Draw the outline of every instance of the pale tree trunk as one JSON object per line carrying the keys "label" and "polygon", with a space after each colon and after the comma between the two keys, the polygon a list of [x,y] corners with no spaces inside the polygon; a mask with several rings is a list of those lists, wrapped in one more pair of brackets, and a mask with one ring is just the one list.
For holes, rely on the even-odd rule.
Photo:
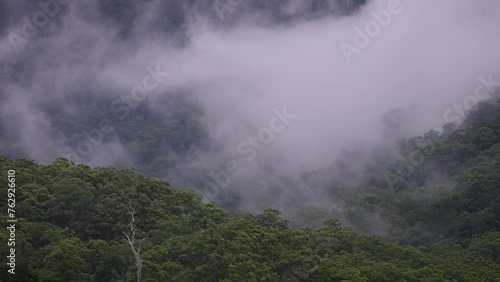
{"label": "pale tree trunk", "polygon": [[136,229],[134,225],[135,219],[135,209],[131,206],[129,206],[129,213],[131,216],[130,230],[132,234],[129,237],[124,231],[123,233],[126,237],[131,247],[131,249],[135,258],[136,262],[137,272],[137,282],[140,282],[142,279],[142,267],[141,248],[143,243],[146,238],[141,239],[139,242],[137,249],[136,250],[135,243],[135,237]]}

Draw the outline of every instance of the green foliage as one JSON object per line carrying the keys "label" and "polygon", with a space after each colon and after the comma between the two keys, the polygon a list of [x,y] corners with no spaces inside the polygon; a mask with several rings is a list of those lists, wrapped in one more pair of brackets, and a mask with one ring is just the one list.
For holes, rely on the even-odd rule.
{"label": "green foliage", "polygon": [[192,147],[200,145],[207,135],[201,125],[200,120],[203,114],[199,107],[192,102],[185,96],[180,96],[170,92],[164,100],[156,101],[156,107],[165,109],[156,111],[151,109],[145,101],[133,109],[129,107],[127,114],[113,112],[112,105],[118,101],[118,106],[127,107],[125,102],[108,98],[98,97],[89,98],[88,102],[80,108],[77,114],[70,115],[57,109],[51,110],[51,121],[60,134],[68,140],[69,147],[73,149],[77,158],[84,163],[87,159],[86,154],[78,154],[78,145],[82,142],[88,142],[86,135],[93,135],[89,138],[101,139],[95,136],[102,120],[107,120],[113,128],[113,132],[102,132],[102,140],[91,142],[96,146],[92,147],[94,154],[98,146],[119,141],[123,146],[125,151],[136,160],[135,165],[138,170],[151,176],[162,177],[166,175],[169,168],[173,167],[181,157],[190,151]]}
{"label": "green foliage", "polygon": [[[372,235],[358,235],[349,227],[342,227],[339,220],[333,218],[325,220],[323,227],[318,229],[307,227],[290,231],[287,221],[280,218],[280,211],[266,208],[261,215],[231,214],[213,203],[203,203],[199,193],[171,188],[167,182],[135,173],[131,169],[95,168],[74,164],[61,158],[48,165],[40,165],[24,159],[12,161],[0,156],[0,170],[15,169],[18,181],[19,250],[22,255],[19,260],[20,269],[24,269],[19,281],[120,281],[133,278],[135,274],[134,259],[122,232],[129,229],[130,220],[127,209],[130,204],[137,211],[135,224],[140,238],[147,238],[143,247],[143,281],[401,281],[438,281],[447,280],[477,281],[500,275],[498,260],[499,233],[493,230],[491,223],[495,221],[493,209],[484,210],[481,215],[457,215],[457,230],[468,232],[471,239],[462,246],[445,241],[429,248],[430,252],[384,240]],[[366,208],[381,202],[375,195],[363,194],[357,200]],[[471,177],[468,185],[475,185],[483,178]],[[471,235],[479,231],[485,232],[483,236]],[[7,238],[1,232],[2,240]]]}
{"label": "green foliage", "polygon": [[[17,230],[18,274],[15,278],[7,276],[6,265],[0,267],[0,281],[126,281],[135,277],[135,260],[123,233],[130,230],[129,206],[134,208],[137,238],[146,238],[142,251],[144,281],[489,281],[500,276],[500,192],[500,146],[499,141],[500,115],[492,116],[492,107],[486,107],[487,114],[475,113],[476,119],[469,118],[469,127],[455,130],[449,126],[442,134],[433,131],[423,136],[403,142],[403,156],[410,156],[412,150],[422,152],[425,158],[401,175],[396,188],[386,184],[376,170],[360,184],[364,187],[347,194],[345,217],[354,227],[343,227],[340,220],[319,209],[307,208],[299,216],[317,226],[320,218],[323,222],[320,228],[305,227],[290,230],[288,221],[280,217],[280,211],[270,208],[264,210],[262,214],[233,214],[214,203],[203,202],[201,194],[188,189],[174,189],[165,181],[143,175],[131,169],[118,170],[111,167],[91,168],[85,165],[77,165],[65,159],[58,159],[48,165],[40,165],[26,159],[10,160],[0,155],[1,186],[7,187],[5,173],[11,169],[16,170],[18,226]],[[377,232],[387,238],[366,234],[359,235],[354,231]],[[5,230],[0,233],[0,240],[7,241]],[[388,168],[397,171],[402,161]],[[7,248],[1,248],[1,256],[6,257]],[[132,122],[143,123],[145,119],[137,118]],[[0,220],[7,221],[3,214]]]}
{"label": "green foliage", "polygon": [[478,104],[476,109],[470,112],[465,122],[459,129],[449,124],[445,126],[443,133],[431,131],[423,136],[411,138],[402,142],[402,158],[392,165],[384,172],[380,172],[388,182],[375,181],[378,177],[366,178],[354,194],[345,201],[346,210],[345,216],[358,231],[379,233],[402,242],[416,245],[433,243],[441,236],[458,239],[469,238],[489,232],[498,232],[500,227],[500,191],[498,187],[500,180],[500,106],[492,100]]}

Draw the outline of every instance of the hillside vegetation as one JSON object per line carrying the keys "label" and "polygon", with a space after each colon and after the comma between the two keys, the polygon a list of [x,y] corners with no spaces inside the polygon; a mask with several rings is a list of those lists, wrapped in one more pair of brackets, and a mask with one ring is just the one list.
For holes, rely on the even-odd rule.
{"label": "hillside vegetation", "polygon": [[[7,187],[7,170],[16,171],[17,260],[15,276],[7,276],[7,266],[3,263],[0,280],[5,281],[128,281],[136,276],[135,260],[126,236],[131,236],[131,209],[134,209],[136,247],[142,239],[143,281],[499,281],[500,273],[500,191],[500,113],[498,103],[482,103],[469,116],[462,128],[454,129],[449,124],[442,134],[435,132],[403,141],[403,156],[415,150],[423,151],[425,158],[417,165],[402,172],[399,162],[387,167],[384,173],[374,173],[366,178],[364,189],[346,199],[346,217],[360,233],[332,218],[325,221],[321,228],[304,227],[290,230],[287,220],[281,218],[279,210],[267,209],[257,215],[246,213],[232,214],[216,204],[202,201],[202,195],[192,190],[172,188],[168,182],[147,176],[128,168],[119,170],[112,167],[93,168],[61,158],[46,166],[26,159],[12,160],[0,156],[1,186]],[[389,231],[386,238],[362,233],[373,229],[378,219],[386,224]],[[6,243],[8,234],[3,230],[0,240]],[[7,249],[2,247],[2,256],[7,257]],[[0,219],[6,222],[7,218],[4,212]],[[397,181],[386,181],[396,176]]]}

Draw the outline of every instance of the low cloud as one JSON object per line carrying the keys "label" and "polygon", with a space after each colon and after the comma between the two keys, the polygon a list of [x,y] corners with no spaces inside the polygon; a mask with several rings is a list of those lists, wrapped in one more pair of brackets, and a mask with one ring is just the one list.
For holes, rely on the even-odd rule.
{"label": "low cloud", "polygon": [[[300,20],[277,20],[278,24],[262,24],[250,16],[231,27],[237,16],[249,10],[251,5],[235,5],[231,14],[224,14],[223,24],[214,11],[198,12],[200,7],[182,7],[182,24],[169,34],[151,30],[153,19],[160,19],[152,7],[163,7],[156,1],[146,2],[136,15],[133,26],[116,28],[108,22],[95,20],[97,1],[77,2],[59,15],[59,19],[46,28],[50,32],[29,42],[24,51],[18,54],[4,50],[9,39],[5,36],[0,39],[2,61],[6,62],[9,74],[2,74],[1,103],[2,129],[11,131],[14,137],[2,136],[2,152],[48,162],[63,154],[71,136],[58,135],[49,115],[55,107],[72,117],[81,110],[80,105],[97,98],[105,100],[99,106],[110,108],[113,100],[129,93],[134,86],[142,83],[149,66],[157,66],[170,74],[141,101],[141,106],[161,116],[172,109],[164,102],[166,96],[181,95],[202,110],[197,120],[208,135],[203,144],[180,156],[164,177],[176,185],[204,190],[211,180],[210,173],[224,170],[228,161],[239,158],[238,147],[240,143],[269,125],[274,109],[285,107],[297,117],[251,161],[241,166],[241,172],[220,192],[238,197],[241,208],[254,211],[270,206],[288,209],[311,205],[337,210],[336,199],[328,197],[332,184],[342,178],[342,172],[334,164],[340,160],[360,170],[382,151],[390,153],[397,138],[419,134],[444,125],[443,112],[474,93],[478,75],[498,74],[500,65],[498,28],[500,21],[495,13],[500,7],[497,1],[401,1],[402,11],[393,15],[390,22],[348,63],[339,45],[343,42],[354,42],[357,27],[363,28],[374,19],[372,13],[387,9],[389,0],[373,0],[348,15],[342,12],[307,18]],[[114,133],[83,161],[93,165],[134,165],[134,156]],[[405,132],[393,132],[389,141],[382,115],[396,109],[406,115]],[[308,9],[296,1],[291,1],[280,13],[294,16]],[[346,157],[346,150],[367,152],[358,157]],[[304,175],[314,171],[323,171],[324,177],[309,178]],[[10,26],[14,31],[22,21],[12,18]],[[140,116],[138,110],[131,108],[130,117]],[[109,119],[115,121],[116,116],[102,116]],[[93,128],[100,128],[97,120]]]}

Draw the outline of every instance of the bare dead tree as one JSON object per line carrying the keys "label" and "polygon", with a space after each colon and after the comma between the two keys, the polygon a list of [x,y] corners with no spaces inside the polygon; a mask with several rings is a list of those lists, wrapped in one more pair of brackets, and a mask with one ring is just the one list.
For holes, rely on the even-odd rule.
{"label": "bare dead tree", "polygon": [[127,235],[124,231],[123,233],[126,237],[131,247],[134,256],[136,261],[137,273],[137,282],[140,282],[142,278],[142,267],[141,248],[143,244],[144,240],[146,240],[146,238],[140,239],[137,247],[136,249],[135,237],[137,228],[134,226],[135,218],[135,214],[136,212],[134,208],[130,205],[129,206],[129,214],[131,215],[131,219],[130,228],[131,236]]}

